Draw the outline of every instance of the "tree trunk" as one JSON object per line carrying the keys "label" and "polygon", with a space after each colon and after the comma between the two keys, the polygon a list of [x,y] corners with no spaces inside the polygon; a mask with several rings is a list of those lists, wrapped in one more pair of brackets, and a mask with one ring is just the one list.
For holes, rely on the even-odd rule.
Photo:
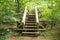
{"label": "tree trunk", "polygon": [[19,0],[16,0],[17,4],[17,8],[16,12],[19,13],[20,5],[19,4]]}

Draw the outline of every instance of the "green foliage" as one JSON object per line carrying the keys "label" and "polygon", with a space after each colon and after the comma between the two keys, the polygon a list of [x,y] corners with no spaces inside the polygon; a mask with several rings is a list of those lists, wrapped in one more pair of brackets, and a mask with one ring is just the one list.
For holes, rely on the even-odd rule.
{"label": "green foliage", "polygon": [[18,1],[20,2],[19,6],[20,4],[20,12],[19,16],[16,16],[16,12],[17,4],[15,1],[17,0],[0,0],[0,23],[2,21],[15,22],[21,20],[22,20],[23,13],[24,11],[24,7],[27,6],[29,11],[29,12],[34,13],[34,6],[37,6],[38,8],[38,10],[39,14],[38,12],[39,16],[39,20],[43,20],[54,21],[59,21],[60,20],[59,16],[60,18],[60,11],[59,13],[60,7],[59,9],[60,5],[60,1],[58,0],[22,0]]}
{"label": "green foliage", "polygon": [[16,10],[15,4],[16,5],[14,1],[15,0],[0,0],[0,22],[3,21],[14,22],[18,20],[16,17],[14,17],[16,14],[15,10]]}
{"label": "green foliage", "polygon": [[0,29],[0,40],[8,40],[8,37],[14,34],[13,30],[11,29]]}
{"label": "green foliage", "polygon": [[[39,14],[39,20],[46,20],[46,21],[56,21],[56,22],[60,20],[60,18],[59,17],[60,17],[60,15],[59,16],[60,12],[59,12],[60,9],[58,8],[59,7],[59,0],[24,0],[21,2],[22,5],[21,5],[21,7],[19,8],[24,9],[25,6],[27,6],[29,11],[32,13],[34,12],[33,10],[34,10],[34,6],[37,6],[38,7],[38,11],[39,13],[38,14]],[[22,7],[23,6],[23,7]],[[59,10],[58,10],[59,9]]]}

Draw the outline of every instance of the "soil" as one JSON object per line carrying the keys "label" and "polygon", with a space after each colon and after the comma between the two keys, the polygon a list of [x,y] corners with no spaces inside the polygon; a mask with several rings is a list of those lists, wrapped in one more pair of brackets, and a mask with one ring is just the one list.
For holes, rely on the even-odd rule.
{"label": "soil", "polygon": [[45,37],[41,36],[35,37],[23,36],[11,36],[10,35],[9,40],[49,40]]}

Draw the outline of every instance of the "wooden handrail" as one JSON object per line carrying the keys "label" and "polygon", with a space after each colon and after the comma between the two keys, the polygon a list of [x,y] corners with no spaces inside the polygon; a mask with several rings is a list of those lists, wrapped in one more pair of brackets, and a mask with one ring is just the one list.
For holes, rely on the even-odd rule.
{"label": "wooden handrail", "polygon": [[25,21],[27,13],[28,11],[26,6],[24,12],[24,13],[22,21],[23,24],[25,24]]}
{"label": "wooden handrail", "polygon": [[38,15],[38,11],[36,6],[35,8],[35,12],[36,18],[36,22],[39,23]]}

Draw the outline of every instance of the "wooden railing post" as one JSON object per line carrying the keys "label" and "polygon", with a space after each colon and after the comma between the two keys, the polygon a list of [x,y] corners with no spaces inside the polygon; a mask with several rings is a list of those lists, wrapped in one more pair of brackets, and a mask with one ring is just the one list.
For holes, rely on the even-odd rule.
{"label": "wooden railing post", "polygon": [[23,24],[25,24],[26,16],[28,11],[26,6],[24,12],[24,13],[22,21]]}
{"label": "wooden railing post", "polygon": [[35,12],[36,18],[36,22],[39,23],[38,15],[38,11],[36,6],[35,8]]}

